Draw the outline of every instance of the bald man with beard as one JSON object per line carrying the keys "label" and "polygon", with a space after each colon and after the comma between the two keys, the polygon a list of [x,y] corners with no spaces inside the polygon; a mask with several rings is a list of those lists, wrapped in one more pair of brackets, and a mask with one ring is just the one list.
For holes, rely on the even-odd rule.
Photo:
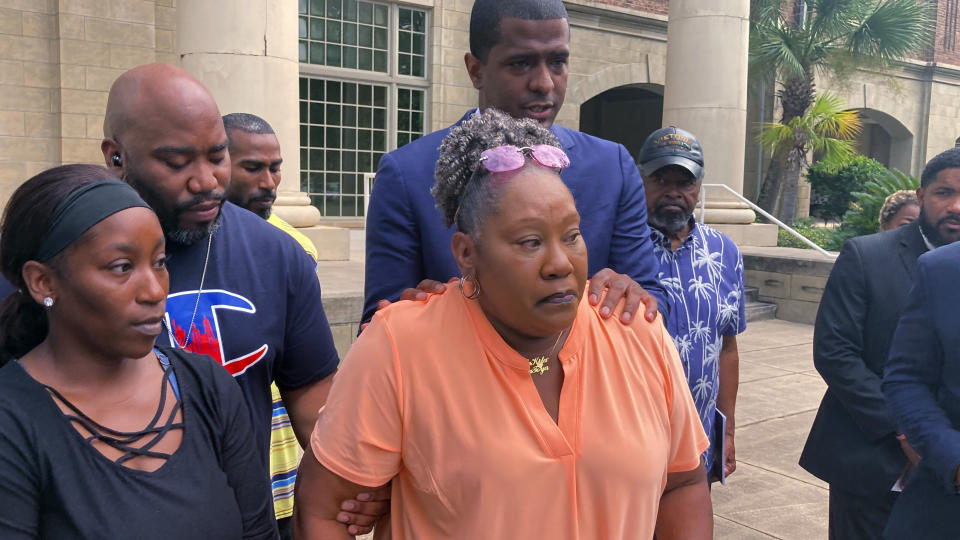
{"label": "bald man with beard", "polygon": [[[231,171],[227,137],[218,107],[209,91],[186,71],[168,64],[151,64],[134,68],[121,75],[110,88],[101,147],[106,164],[137,191],[156,211],[167,240],[166,250],[170,281],[163,330],[157,343],[209,355],[231,373],[242,389],[248,403],[261,459],[267,467],[272,413],[271,382],[278,386],[300,445],[307,446],[319,409],[323,406],[339,361],[323,306],[314,262],[289,235],[224,199]],[[358,513],[345,515],[352,534],[367,532],[373,516],[383,513],[386,507],[374,502],[348,501]],[[270,489],[265,477],[263,489]],[[291,483],[297,471],[291,471]]]}

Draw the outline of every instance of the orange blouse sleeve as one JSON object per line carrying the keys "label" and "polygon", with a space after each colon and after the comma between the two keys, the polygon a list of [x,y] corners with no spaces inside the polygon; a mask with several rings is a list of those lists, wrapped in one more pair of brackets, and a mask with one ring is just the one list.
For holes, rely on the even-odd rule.
{"label": "orange blouse sleeve", "polygon": [[377,315],[353,345],[337,372],[325,406],[321,409],[316,426],[311,437],[311,448],[318,461],[332,472],[353,483],[371,487],[380,486],[398,474],[401,467],[401,448],[403,436],[401,379],[396,348],[384,317]]}

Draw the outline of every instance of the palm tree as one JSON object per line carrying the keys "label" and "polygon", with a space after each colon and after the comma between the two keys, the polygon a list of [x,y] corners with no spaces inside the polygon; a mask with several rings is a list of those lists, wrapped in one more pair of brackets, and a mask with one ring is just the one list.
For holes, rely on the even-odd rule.
{"label": "palm tree", "polygon": [[[802,168],[807,165],[807,156],[809,152],[822,155],[822,159],[838,166],[850,160],[855,154],[854,138],[860,133],[861,124],[858,113],[853,110],[844,110],[842,99],[825,93],[816,98],[811,106],[801,115],[793,118],[787,123],[763,123],[759,139],[762,145],[772,150],[774,156],[781,156],[783,185],[783,195],[777,216],[783,223],[792,224],[796,215],[796,197]],[[778,181],[776,189],[780,189]]]}
{"label": "palm tree", "polygon": [[[855,67],[885,68],[892,62],[924,51],[929,36],[933,35],[934,21],[929,1],[923,0],[767,0],[751,0],[750,64],[754,73],[774,76],[781,87],[777,94],[783,110],[780,125],[789,125],[809,109],[815,97],[814,77],[818,73],[837,73]],[[791,168],[790,153],[796,163],[796,156],[807,143],[800,132],[793,145],[781,147],[770,165],[757,203],[770,212],[776,204],[784,171]],[[784,192],[781,208],[795,206],[795,188]],[[794,217],[795,209],[784,213]]]}

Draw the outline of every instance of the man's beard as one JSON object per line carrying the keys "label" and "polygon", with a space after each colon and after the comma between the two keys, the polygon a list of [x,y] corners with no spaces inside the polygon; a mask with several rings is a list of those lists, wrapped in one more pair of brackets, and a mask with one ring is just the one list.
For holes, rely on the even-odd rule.
{"label": "man's beard", "polygon": [[950,220],[960,220],[956,215],[950,215],[940,220],[935,224],[930,223],[929,219],[922,205],[919,217],[919,225],[925,237],[935,246],[940,247],[954,242],[943,237],[939,230],[939,225],[945,221]]}
{"label": "man's beard", "polygon": [[668,234],[675,235],[682,232],[688,224],[692,216],[692,212],[687,208],[683,202],[677,201],[668,203],[671,205],[676,205],[685,209],[681,212],[663,210],[667,204],[658,205],[648,216],[648,221],[651,226]]}
{"label": "man's beard", "polygon": [[259,189],[255,195],[248,198],[246,203],[243,207],[253,212],[265,220],[269,218],[272,212],[272,206],[266,207],[256,210],[252,210],[253,203],[260,201],[270,201],[272,202],[276,200],[276,190]]}
{"label": "man's beard", "polygon": [[152,208],[156,214],[166,237],[168,241],[183,246],[190,246],[212,234],[220,225],[222,209],[215,219],[206,225],[193,228],[185,228],[180,225],[182,213],[187,209],[201,203],[211,201],[224,201],[223,193],[212,192],[205,194],[199,194],[182,203],[171,205],[165,202],[162,196],[153,187],[151,183],[130,172],[126,172],[124,178]]}

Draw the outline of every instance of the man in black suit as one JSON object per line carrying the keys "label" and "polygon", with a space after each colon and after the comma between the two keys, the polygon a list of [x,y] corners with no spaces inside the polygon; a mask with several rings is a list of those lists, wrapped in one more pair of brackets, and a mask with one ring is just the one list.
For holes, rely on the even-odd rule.
{"label": "man in black suit", "polygon": [[906,438],[902,436],[888,413],[881,390],[881,378],[895,328],[905,305],[917,266],[917,258],[928,250],[960,239],[960,149],[951,149],[936,156],[925,167],[917,194],[921,204],[921,216],[914,223],[889,231],[851,239],[843,247],[826,285],[816,320],[813,348],[815,366],[828,386],[800,459],[800,466],[830,484],[829,517],[829,535],[831,539],[880,538],[896,496],[890,489],[903,471],[907,458],[917,459]]}

